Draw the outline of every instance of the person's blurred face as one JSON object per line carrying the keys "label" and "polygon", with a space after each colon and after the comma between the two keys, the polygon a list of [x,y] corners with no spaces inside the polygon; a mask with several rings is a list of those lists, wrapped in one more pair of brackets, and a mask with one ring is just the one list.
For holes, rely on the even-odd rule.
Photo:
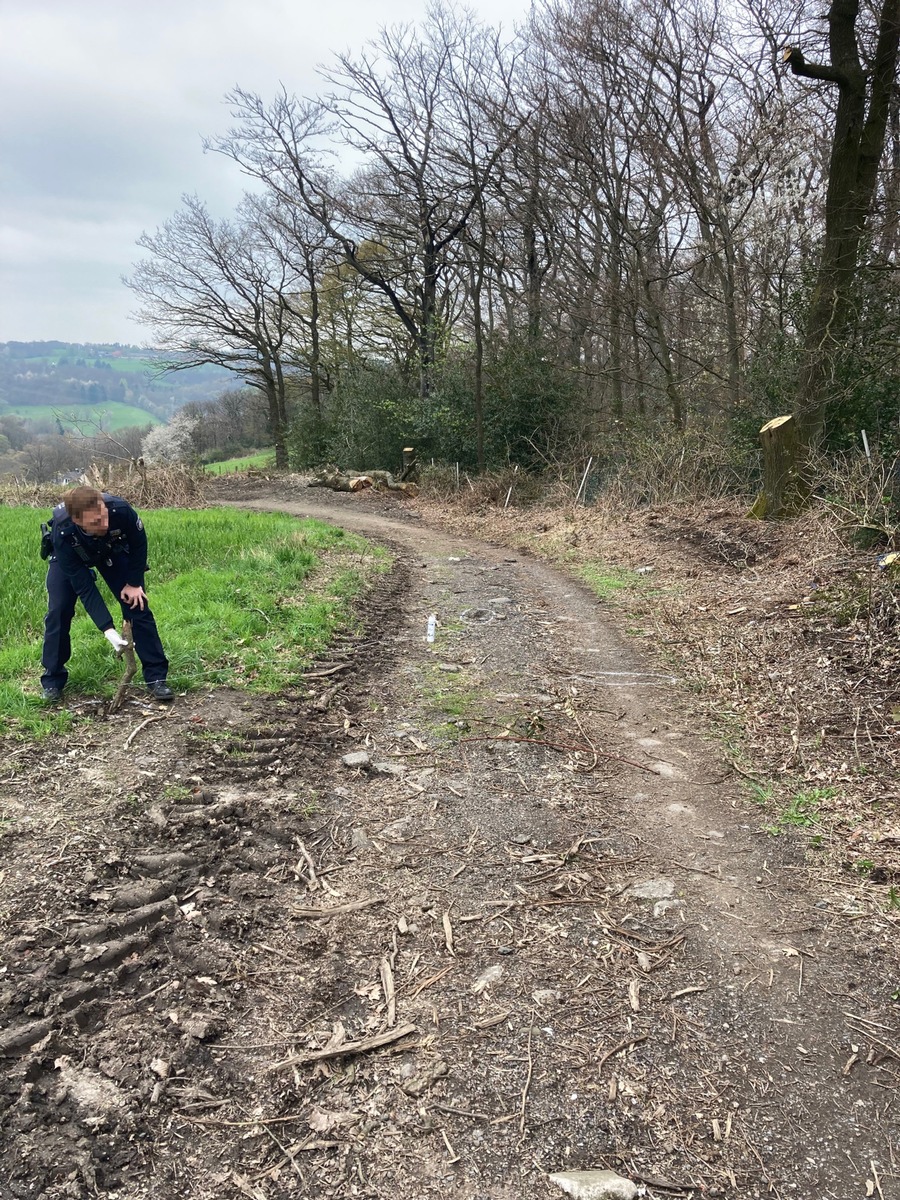
{"label": "person's blurred face", "polygon": [[109,523],[109,514],[106,505],[101,502],[94,508],[85,510],[80,518],[73,518],[74,522],[87,533],[93,536],[102,536],[107,532]]}

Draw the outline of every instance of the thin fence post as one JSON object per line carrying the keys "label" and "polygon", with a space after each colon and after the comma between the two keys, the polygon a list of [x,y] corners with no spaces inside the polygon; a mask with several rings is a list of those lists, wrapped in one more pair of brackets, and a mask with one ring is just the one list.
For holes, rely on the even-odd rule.
{"label": "thin fence post", "polygon": [[575,499],[575,504],[577,504],[581,495],[582,490],[585,486],[593,461],[593,456],[590,456],[577,491]]}

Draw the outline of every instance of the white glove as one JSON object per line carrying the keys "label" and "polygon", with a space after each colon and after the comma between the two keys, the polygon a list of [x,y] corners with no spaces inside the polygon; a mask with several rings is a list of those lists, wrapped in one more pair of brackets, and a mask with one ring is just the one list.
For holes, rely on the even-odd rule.
{"label": "white glove", "polygon": [[127,647],[128,643],[115,629],[109,629],[104,631],[104,635],[118,654]]}

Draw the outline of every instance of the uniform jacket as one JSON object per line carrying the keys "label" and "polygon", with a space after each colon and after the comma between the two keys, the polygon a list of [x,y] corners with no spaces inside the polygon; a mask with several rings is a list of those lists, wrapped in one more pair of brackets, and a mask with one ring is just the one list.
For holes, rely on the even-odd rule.
{"label": "uniform jacket", "polygon": [[62,503],[54,508],[51,528],[53,559],[76,592],[88,614],[101,631],[114,627],[113,619],[96,585],[91,567],[117,564],[125,565],[127,585],[134,587],[143,587],[147,563],[147,537],[141,520],[134,508],[121,498],[103,492],[103,500],[109,512],[108,530],[103,537],[92,537],[73,522]]}

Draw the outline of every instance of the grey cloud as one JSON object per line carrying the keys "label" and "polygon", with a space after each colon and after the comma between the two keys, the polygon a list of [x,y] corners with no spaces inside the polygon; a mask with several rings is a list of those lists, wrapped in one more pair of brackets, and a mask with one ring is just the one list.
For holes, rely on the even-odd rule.
{"label": "grey cloud", "polygon": [[[340,0],[329,5],[277,0],[156,0],[152,6],[127,0],[20,0],[0,1],[0,162],[3,166],[0,200],[0,340],[41,338],[142,341],[146,333],[128,318],[133,298],[118,280],[138,257],[135,242],[142,232],[153,230],[176,210],[185,191],[200,194],[217,215],[226,215],[247,185],[236,166],[217,155],[201,153],[202,138],[224,132],[230,121],[223,95],[237,85],[272,96],[281,82],[291,91],[314,94],[320,86],[315,67],[349,44],[357,48],[382,25],[421,19],[420,0],[391,0],[379,6],[363,0]],[[510,23],[526,9],[525,0],[480,0],[485,18]]]}

